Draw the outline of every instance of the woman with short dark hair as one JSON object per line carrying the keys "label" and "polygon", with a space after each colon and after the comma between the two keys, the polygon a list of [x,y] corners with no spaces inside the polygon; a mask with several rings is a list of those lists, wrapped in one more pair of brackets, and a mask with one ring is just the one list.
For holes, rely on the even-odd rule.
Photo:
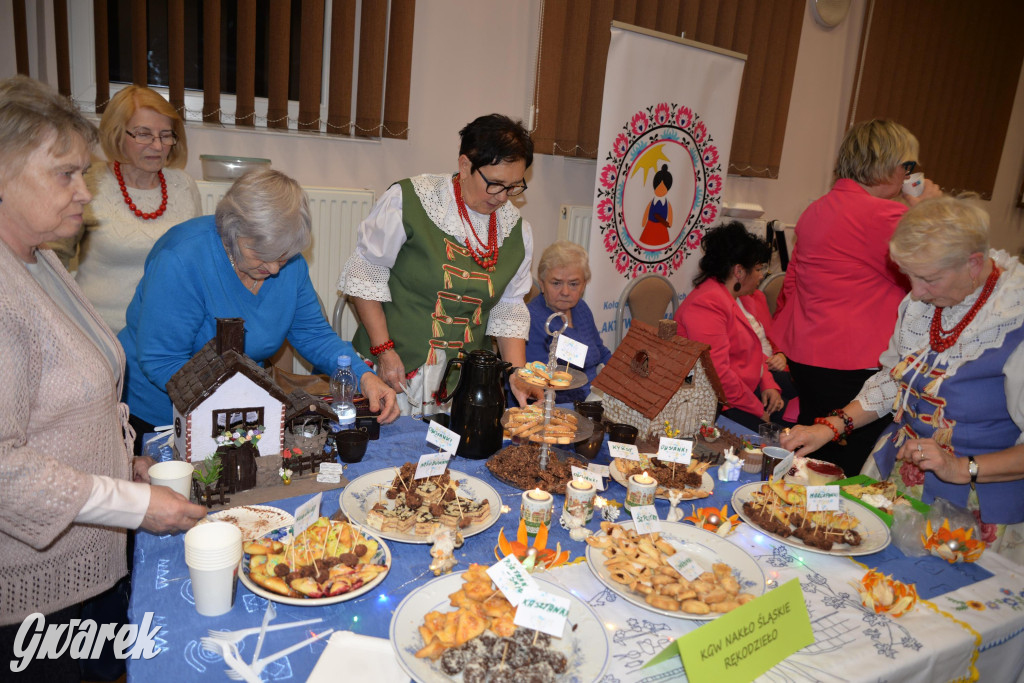
{"label": "woman with short dark hair", "polygon": [[[525,342],[531,320],[522,297],[531,289],[532,230],[509,199],[526,191],[525,173],[533,158],[533,143],[522,124],[503,115],[493,114],[477,118],[460,131],[461,140],[456,173],[424,174],[395,183],[384,194],[358,229],[358,244],[340,276],[339,286],[353,301],[361,323],[352,344],[365,358],[372,358],[381,377],[398,393],[402,414],[429,412],[447,359],[472,350],[491,346],[488,337],[495,338],[504,360],[516,366],[525,365]],[[541,391],[523,384],[513,374],[512,389],[521,402]]]}

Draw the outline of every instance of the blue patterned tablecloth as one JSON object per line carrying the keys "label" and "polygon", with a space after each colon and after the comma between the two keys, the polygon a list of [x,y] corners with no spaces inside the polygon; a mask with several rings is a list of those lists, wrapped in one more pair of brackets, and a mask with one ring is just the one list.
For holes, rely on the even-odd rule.
{"label": "blue patterned tablecloth", "polygon": [[[855,559],[808,553],[775,542],[747,525],[741,525],[728,539],[752,555],[764,571],[770,588],[795,578],[801,581],[816,641],[761,677],[768,681],[937,680],[1017,680],[1024,670],[1024,570],[995,554],[985,554],[979,564],[992,575],[979,581],[932,558],[917,558],[920,586],[942,591],[899,620],[864,609],[852,584],[869,568],[905,574],[908,560],[895,548]],[[130,618],[137,625],[151,611],[161,653],[149,660],[128,660],[128,678],[133,681],[225,681],[223,660],[198,646],[207,629],[235,629],[259,625],[267,603],[239,583],[234,608],[223,616],[208,618],[195,613],[181,535],[137,534]],[[551,571],[546,575],[588,603],[610,630],[612,663],[603,683],[686,680],[679,661],[648,669],[639,668],[672,640],[700,626],[701,622],[670,618],[635,607],[604,587],[583,562]],[[431,579],[429,546],[387,542],[393,554],[392,570],[378,589],[351,601],[323,607],[279,606],[275,623],[322,616],[327,627],[387,638],[392,611],[408,593]],[[461,570],[473,562],[493,564],[499,528],[513,538],[519,521],[520,491],[495,480],[482,461],[454,458],[450,466],[493,485],[509,509],[490,530],[470,538],[456,556]],[[366,459],[345,469],[348,479],[413,460],[432,449],[425,444],[426,424],[411,418],[404,418],[382,428],[380,441],[371,441]],[[262,674],[265,681],[305,681],[325,646],[322,641],[271,664]],[[696,504],[722,507],[738,486],[754,478],[744,473],[739,482],[715,482],[715,495]],[[558,543],[576,559],[584,554],[585,544],[571,540],[565,530],[553,524],[549,548]],[[262,652],[273,653],[299,640],[295,631],[269,633]],[[321,513],[329,516],[338,509],[340,490],[324,494]],[[295,497],[272,503],[290,513],[308,497]],[[626,491],[612,481],[604,495],[621,503]],[[657,501],[658,514],[664,519],[669,503]],[[744,429],[721,418],[719,424],[743,433]],[[608,464],[607,444],[595,461]],[[252,637],[242,643],[243,653],[254,645]],[[556,516],[563,497],[555,496]],[[597,530],[599,519],[587,526]]]}

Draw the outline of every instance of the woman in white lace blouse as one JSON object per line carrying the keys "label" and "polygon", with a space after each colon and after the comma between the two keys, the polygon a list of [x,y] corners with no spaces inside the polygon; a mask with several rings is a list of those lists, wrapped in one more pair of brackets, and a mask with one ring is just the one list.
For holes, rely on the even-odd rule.
{"label": "woman in white lace blouse", "polygon": [[937,496],[972,510],[981,524],[982,538],[1002,554],[1024,562],[1024,280],[1024,268],[1016,258],[988,246],[988,215],[968,201],[945,197],[924,202],[904,214],[890,242],[890,255],[913,284],[911,293],[900,305],[897,327],[881,359],[882,369],[867,381],[856,399],[832,417],[819,418],[813,426],[795,427],[781,442],[802,456],[887,413],[894,414],[893,424],[883,433],[863,471],[870,476],[894,481],[898,488],[929,503]]}
{"label": "woman in white lace blouse", "polygon": [[[339,288],[353,300],[361,322],[352,344],[366,358],[374,357],[376,373],[398,392],[402,414],[433,412],[431,405],[448,355],[488,346],[487,336],[496,338],[503,358],[517,367],[525,364],[525,345],[530,319],[522,297],[531,289],[532,230],[509,199],[526,191],[525,172],[532,162],[533,143],[523,125],[500,114],[479,117],[462,129],[457,173],[425,174],[397,182],[387,190],[358,229],[358,244],[340,276]],[[512,389],[521,402],[533,391],[514,380]]]}
{"label": "woman in white lace blouse", "polygon": [[85,179],[95,199],[87,206],[84,227],[75,238],[56,245],[55,249],[67,266],[77,247],[78,259],[76,281],[111,329],[117,334],[125,325],[126,309],[142,275],[144,262],[155,241],[172,227],[201,214],[200,196],[195,182],[183,169],[187,160],[187,144],[183,120],[173,106],[158,93],[147,87],[132,85],[121,89],[109,102],[100,123],[100,143],[106,157],[106,163],[93,163]]}

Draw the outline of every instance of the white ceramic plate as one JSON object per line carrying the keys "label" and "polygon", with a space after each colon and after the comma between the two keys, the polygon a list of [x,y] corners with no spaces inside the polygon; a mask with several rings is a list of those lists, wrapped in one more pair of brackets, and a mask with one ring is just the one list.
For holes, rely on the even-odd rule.
{"label": "white ceramic plate", "polygon": [[264,505],[251,505],[231,508],[212,513],[197,523],[201,524],[216,521],[222,521],[230,523],[238,527],[242,533],[242,540],[247,541],[262,538],[271,532],[293,524],[295,520],[293,515],[275,507]]}
{"label": "white ceramic plate", "polygon": [[[714,563],[724,563],[730,565],[742,591],[759,597],[766,591],[766,580],[763,572],[754,558],[741,548],[714,533],[683,523],[661,521],[661,537],[672,542],[706,571],[711,571]],[[627,586],[614,581],[604,564],[607,559],[600,549],[587,544],[586,549],[586,558],[589,568],[602,583],[629,602],[646,610],[673,618],[706,621],[723,616],[717,613],[699,615],[656,608],[646,602],[643,595],[634,592]],[[633,528],[633,521],[619,523],[624,528]]]}
{"label": "white ceramic plate", "polygon": [[[431,544],[430,540],[426,537],[400,532],[386,532],[370,528],[366,521],[368,512],[380,500],[390,508],[394,507],[394,501],[388,499],[384,494],[390,486],[396,475],[395,468],[387,468],[368,473],[357,478],[349,483],[340,495],[339,505],[344,514],[354,523],[370,529],[380,537],[399,542],[418,544]],[[458,483],[459,495],[477,500],[489,500],[489,515],[481,522],[473,524],[461,530],[461,535],[465,538],[481,533],[493,525],[500,515],[502,502],[498,493],[490,485],[479,479],[455,470],[449,470],[450,477]]]}
{"label": "white ceramic plate", "polygon": [[[261,587],[249,578],[249,554],[243,555],[239,577],[242,582],[251,592],[274,602],[303,607],[309,607],[329,605],[347,601],[358,597],[375,589],[384,579],[388,574],[392,565],[391,551],[381,538],[364,528],[360,530],[362,535],[378,542],[378,548],[371,563],[376,564],[384,564],[389,568],[380,573],[371,581],[356,589],[339,595],[321,598],[292,597],[279,594]],[[290,538],[290,530],[278,530],[267,535],[271,539],[284,541]]]}
{"label": "white ceramic plate", "polygon": [[[714,479],[706,470],[702,475],[701,486],[697,489],[685,489],[689,491],[695,490],[707,492],[708,495],[702,497],[706,498],[710,496],[714,489]],[[620,471],[615,463],[615,458],[609,466],[609,472],[612,479],[624,487],[627,487],[627,475]],[[659,485],[657,491],[656,498],[660,499],[669,500],[666,493],[668,489]],[[684,498],[681,500],[686,501],[700,500],[700,498]],[[685,467],[682,464],[676,466]]]}
{"label": "white ceramic plate", "polygon": [[855,517],[859,523],[856,529],[863,539],[860,546],[850,546],[846,544],[834,544],[832,549],[827,551],[804,544],[802,540],[794,536],[784,537],[767,531],[753,522],[743,510],[743,504],[752,500],[755,492],[759,491],[763,482],[752,482],[736,488],[731,500],[732,507],[752,528],[781,543],[815,553],[837,556],[856,556],[872,554],[886,548],[891,542],[890,529],[881,518],[863,506],[844,498],[840,498],[840,511]]}
{"label": "white ceramic plate", "polygon": [[[441,671],[439,662],[416,658],[414,654],[424,646],[418,629],[428,612],[436,610],[443,612],[455,611],[447,597],[463,586],[462,571],[440,576],[421,586],[407,596],[394,611],[390,626],[390,638],[401,665],[411,678],[420,683],[446,683],[461,680],[461,675],[454,679]],[[567,672],[558,677],[559,682],[574,683],[588,683],[602,679],[610,663],[610,644],[607,631],[599,618],[590,607],[576,596],[540,575],[533,575],[544,591],[570,600],[569,620],[576,625],[575,631],[567,624],[562,639],[552,638],[552,647],[564,653],[568,662]]]}

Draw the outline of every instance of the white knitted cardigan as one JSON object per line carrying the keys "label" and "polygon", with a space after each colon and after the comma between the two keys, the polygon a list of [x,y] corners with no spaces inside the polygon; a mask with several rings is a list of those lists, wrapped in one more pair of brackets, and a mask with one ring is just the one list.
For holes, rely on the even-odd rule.
{"label": "white knitted cardigan", "polygon": [[[120,378],[115,378],[102,353],[40,288],[18,257],[0,240],[0,625],[17,624],[32,612],[50,613],[80,602],[109,588],[125,573],[125,530],[72,523],[91,492],[91,474],[129,479],[131,457],[125,444],[119,412]],[[41,250],[38,254],[55,268],[84,310],[100,319],[52,252]],[[111,333],[111,340],[117,349],[123,376],[124,354]]]}

